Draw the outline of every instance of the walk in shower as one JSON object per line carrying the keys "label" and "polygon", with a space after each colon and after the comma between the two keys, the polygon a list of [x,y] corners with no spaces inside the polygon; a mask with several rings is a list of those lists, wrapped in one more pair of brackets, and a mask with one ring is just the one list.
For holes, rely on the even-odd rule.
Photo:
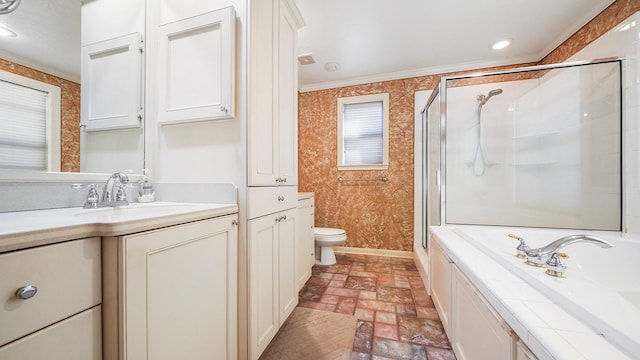
{"label": "walk in shower", "polygon": [[428,225],[461,224],[564,228],[621,231],[622,214],[621,61],[610,60],[530,67],[497,72],[442,78],[423,111],[422,137],[424,240]]}

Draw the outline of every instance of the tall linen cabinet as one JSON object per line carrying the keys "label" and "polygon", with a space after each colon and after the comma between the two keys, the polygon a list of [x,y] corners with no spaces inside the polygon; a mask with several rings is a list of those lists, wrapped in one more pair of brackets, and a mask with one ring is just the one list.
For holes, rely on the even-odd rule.
{"label": "tall linen cabinet", "polygon": [[[295,249],[297,221],[297,167],[297,61],[296,54],[297,32],[304,23],[293,1],[289,0],[249,1],[249,5],[247,149],[247,205],[246,264],[240,298],[247,302],[240,305],[239,321],[248,326],[240,331],[240,358],[256,359],[261,355],[298,302],[295,278]],[[247,353],[241,351],[246,347]]]}

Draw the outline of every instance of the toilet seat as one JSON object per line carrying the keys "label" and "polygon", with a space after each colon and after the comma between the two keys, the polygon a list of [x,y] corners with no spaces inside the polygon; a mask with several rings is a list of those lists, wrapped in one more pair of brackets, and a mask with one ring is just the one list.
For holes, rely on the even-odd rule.
{"label": "toilet seat", "polygon": [[315,227],[314,230],[314,239],[318,240],[331,241],[341,241],[346,239],[346,231],[342,229]]}

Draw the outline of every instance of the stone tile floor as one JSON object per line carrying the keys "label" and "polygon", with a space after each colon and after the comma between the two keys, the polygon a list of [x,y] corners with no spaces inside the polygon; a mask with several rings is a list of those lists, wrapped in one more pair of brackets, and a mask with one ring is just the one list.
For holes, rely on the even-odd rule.
{"label": "stone tile floor", "polygon": [[314,266],[312,276],[299,293],[299,306],[314,309],[355,315],[358,319],[351,359],[369,359],[374,360],[397,359],[410,359],[449,360],[455,358],[439,317],[431,299],[427,294],[424,285],[412,259],[349,254],[336,254],[337,264],[328,266]]}

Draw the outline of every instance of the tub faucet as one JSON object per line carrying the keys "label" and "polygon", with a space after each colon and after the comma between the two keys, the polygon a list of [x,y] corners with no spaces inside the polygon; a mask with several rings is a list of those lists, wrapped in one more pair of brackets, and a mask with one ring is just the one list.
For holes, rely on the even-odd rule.
{"label": "tub faucet", "polygon": [[563,257],[567,255],[557,252],[561,249],[568,245],[579,242],[585,242],[594,244],[604,248],[611,248],[613,244],[599,237],[591,235],[583,235],[580,234],[576,235],[569,235],[556,240],[541,248],[531,249],[526,252],[526,263],[533,266],[544,267],[555,264],[558,259],[558,256]]}
{"label": "tub faucet", "polygon": [[[124,190],[124,185],[128,183],[129,179],[127,175],[121,172],[116,172],[109,177],[104,186],[104,187],[101,199],[102,206],[109,206],[128,205],[128,202],[126,198],[126,194]],[[120,181],[116,190],[116,188],[116,180]]]}

